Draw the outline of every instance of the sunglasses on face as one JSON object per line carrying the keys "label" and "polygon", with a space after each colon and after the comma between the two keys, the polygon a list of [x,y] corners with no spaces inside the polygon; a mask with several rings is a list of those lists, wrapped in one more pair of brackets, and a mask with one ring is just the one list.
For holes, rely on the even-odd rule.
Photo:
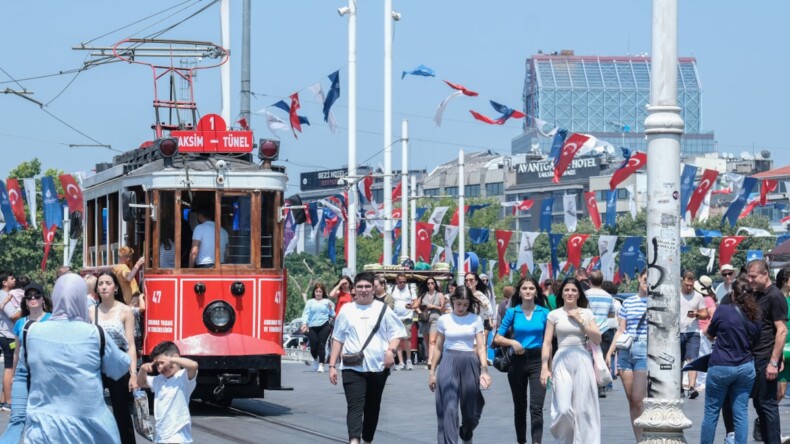
{"label": "sunglasses on face", "polygon": [[735,273],[729,272],[727,273],[722,273],[722,276],[727,277],[731,276]]}
{"label": "sunglasses on face", "polygon": [[29,294],[27,294],[23,297],[27,300],[40,299],[44,296],[42,294],[38,293],[33,293]]}

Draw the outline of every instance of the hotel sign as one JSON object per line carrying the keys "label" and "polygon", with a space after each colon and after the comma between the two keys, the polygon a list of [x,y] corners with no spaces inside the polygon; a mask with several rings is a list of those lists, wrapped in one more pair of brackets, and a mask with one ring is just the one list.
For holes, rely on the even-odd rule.
{"label": "hotel sign", "polygon": [[[515,165],[516,173],[516,184],[522,184],[551,183],[554,175],[554,164],[551,160],[522,163]],[[566,180],[585,179],[590,177],[599,175],[601,170],[597,162],[596,158],[587,157],[587,158],[574,159],[561,177]]]}

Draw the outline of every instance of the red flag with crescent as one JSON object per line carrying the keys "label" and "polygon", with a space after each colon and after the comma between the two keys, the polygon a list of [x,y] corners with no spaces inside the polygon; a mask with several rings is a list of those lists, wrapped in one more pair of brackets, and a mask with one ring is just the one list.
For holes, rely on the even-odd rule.
{"label": "red flag with crescent", "polygon": [[430,262],[432,246],[431,240],[433,232],[433,224],[426,222],[416,222],[415,228],[416,254],[416,258],[425,262]]}
{"label": "red flag with crescent", "polygon": [[525,199],[513,206],[513,215],[516,215],[518,211],[529,211],[534,204],[534,200],[529,199]]}
{"label": "red flag with crescent", "polygon": [[64,174],[59,176],[59,179],[62,185],[68,205],[70,213],[77,211],[84,212],[83,196],[80,188],[73,176],[69,174]]}
{"label": "red flag with crescent", "polygon": [[[450,225],[458,226],[459,224],[459,216],[458,209],[457,207],[453,215],[449,224]],[[469,207],[469,205],[465,205],[464,208],[464,214],[467,214]]]}
{"label": "red flag with crescent", "polygon": [[575,269],[579,269],[581,265],[581,254],[583,245],[590,234],[575,234],[568,237],[567,250],[567,262],[573,265]]}
{"label": "red flag with crescent", "polygon": [[744,208],[740,215],[738,216],[738,220],[742,219],[748,216],[754,209],[759,203],[759,199],[755,198],[747,203]]}
{"label": "red flag with crescent", "polygon": [[610,189],[613,190],[617,187],[617,185],[624,181],[639,169],[646,165],[647,159],[646,153],[642,152],[636,152],[630,156],[623,166],[617,169],[613,174],[610,180]]}
{"label": "red flag with crescent", "polygon": [[553,183],[559,183],[561,177],[571,163],[575,156],[589,138],[590,137],[582,134],[574,133],[566,140],[562,147],[559,157],[559,159],[555,165]]}
{"label": "red flag with crescent", "polygon": [[687,206],[687,211],[691,212],[692,220],[694,219],[699,208],[705,197],[713,186],[718,175],[718,171],[715,170],[705,169],[701,179],[700,183],[692,195]]}
{"label": "red flag with crescent", "polygon": [[512,231],[502,230],[495,230],[495,236],[497,244],[498,262],[498,277],[501,279],[508,274],[510,270],[509,265],[505,259],[505,255],[509,243],[513,233]]}
{"label": "red flag with crescent", "polygon": [[719,264],[730,264],[732,255],[734,254],[737,247],[747,236],[726,236],[722,238],[719,248]]}
{"label": "red flag with crescent", "polygon": [[772,180],[766,179],[762,181],[760,197],[760,201],[759,205],[764,206],[767,201],[767,195],[769,192],[773,192],[777,190],[778,184],[778,180]]}
{"label": "red flag with crescent", "polygon": [[302,132],[300,119],[297,112],[300,107],[300,102],[298,92],[290,95],[291,103],[289,117],[292,129],[295,137],[297,138],[296,131]]}
{"label": "red flag with crescent", "polygon": [[466,88],[462,85],[453,83],[446,80],[444,80],[445,83],[452,88],[456,90],[460,91],[465,95],[475,97],[473,96],[478,96],[478,92],[472,91]]}
{"label": "red flag with crescent", "polygon": [[393,201],[401,198],[402,194],[402,181],[401,181],[393,188],[392,193],[392,199]]}
{"label": "red flag with crescent", "polygon": [[27,222],[21,190],[18,180],[10,178],[6,182],[7,193],[15,220],[25,229],[27,228]]}
{"label": "red flag with crescent", "polygon": [[44,246],[44,255],[41,264],[41,270],[45,271],[46,268],[47,258],[50,251],[50,248],[55,236],[57,229],[57,225],[52,225],[48,230],[44,222],[42,222],[42,231],[45,245]]}
{"label": "red flag with crescent", "polygon": [[595,196],[595,192],[585,192],[584,196],[587,206],[588,212],[590,216],[592,222],[597,230],[600,230],[601,224],[601,217],[598,208],[597,202]]}

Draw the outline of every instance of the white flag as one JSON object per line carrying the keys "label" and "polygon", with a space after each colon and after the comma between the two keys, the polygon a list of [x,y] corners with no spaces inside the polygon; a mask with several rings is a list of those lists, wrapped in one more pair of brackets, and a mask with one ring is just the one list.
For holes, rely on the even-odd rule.
{"label": "white flag", "polygon": [[303,253],[305,248],[305,226],[308,225],[303,223],[296,226],[296,230],[299,241],[297,242],[296,253]]}
{"label": "white flag", "polygon": [[432,260],[431,265],[434,265],[440,262],[440,258],[442,253],[444,252],[445,248],[437,245],[436,248],[436,252]]}
{"label": "white flag", "polygon": [[37,227],[36,215],[37,211],[36,194],[36,186],[34,178],[23,178],[23,183],[29,209],[29,213],[31,221],[33,227]]}
{"label": "white flag", "polygon": [[[613,280],[614,276],[614,256],[615,258],[614,250],[617,240],[617,236],[604,235],[600,236],[598,241],[600,261],[601,261],[601,271],[603,272],[605,280]],[[606,273],[611,270],[609,274]]]}
{"label": "white flag", "polygon": [[635,185],[627,185],[626,188],[628,194],[629,206],[629,211],[632,217],[632,220],[635,220],[638,212],[637,207],[635,188]]}
{"label": "white flag", "polygon": [[535,127],[537,131],[540,135],[544,137],[551,138],[555,135],[558,130],[557,126],[537,118],[533,118],[534,120]]}
{"label": "white flag", "polygon": [[344,228],[345,223],[344,218],[343,220],[341,216],[338,221],[338,225],[336,231],[336,239],[343,239],[343,238],[345,234],[345,226]]}
{"label": "white flag", "polygon": [[263,113],[266,120],[267,126],[273,135],[278,136],[277,131],[287,131],[291,128],[288,124],[278,117],[264,110]]}
{"label": "white flag", "polygon": [[731,184],[730,187],[732,190],[731,196],[733,196],[733,201],[738,196],[739,192],[742,187],[744,182],[745,176],[740,174],[734,173],[725,173],[723,177],[727,179],[721,182],[727,182]]}
{"label": "white flag", "polygon": [[443,115],[448,103],[453,99],[462,95],[463,95],[463,91],[458,90],[453,92],[440,103],[435,114],[434,121],[437,127],[440,127]]}
{"label": "white flag", "polygon": [[317,216],[317,220],[315,224],[312,228],[311,237],[311,241],[314,241],[316,237],[316,233],[319,231],[323,217],[323,208],[319,207],[316,212]]}
{"label": "white flag", "polygon": [[772,236],[769,231],[763,229],[747,227],[741,227],[737,230],[736,235],[741,235],[744,233],[750,237],[768,237]]}
{"label": "white flag", "polygon": [[547,278],[549,278],[548,263],[539,263],[538,265],[540,269],[541,273],[538,281],[540,285],[541,284],[546,281]]}
{"label": "white flag", "polygon": [[[294,235],[286,247],[284,254],[284,256],[286,256],[296,251],[298,243],[299,243],[299,230],[294,227]],[[290,214],[289,217],[291,217]],[[300,224],[303,225],[305,224]]]}
{"label": "white flag", "polygon": [[459,231],[459,227],[450,225],[446,225],[445,228],[445,248],[446,254],[445,254],[448,265],[449,264],[452,266],[454,263],[453,258],[452,245],[458,235]]}
{"label": "white flag", "polygon": [[563,202],[564,220],[569,233],[575,232],[577,225],[577,215],[576,194],[565,194],[563,197]]}
{"label": "white flag", "polygon": [[531,274],[534,272],[534,264],[533,249],[536,239],[540,233],[538,232],[522,232],[521,240],[519,248],[519,252],[516,267],[517,269],[526,264],[528,269]]}
{"label": "white flag", "polygon": [[442,207],[435,207],[427,223],[433,224],[433,235],[438,234],[442,221],[445,215],[449,208],[449,207],[446,206]]}
{"label": "white flag", "polygon": [[709,190],[706,194],[701,203],[700,208],[697,214],[697,217],[700,222],[704,222],[708,220],[710,212],[711,190]]}
{"label": "white flag", "polygon": [[708,273],[712,273],[714,264],[716,250],[712,248],[706,248],[700,247],[699,250],[701,255],[709,257],[709,260],[706,269]]}
{"label": "white flag", "polygon": [[[317,101],[319,101],[323,106],[325,102],[325,97],[320,84],[316,83],[307,88],[315,95]],[[328,116],[327,122],[331,131],[335,134],[337,127],[336,121],[333,114],[330,109]]]}
{"label": "white flag", "polygon": [[591,257],[588,257],[583,259],[582,263],[580,268],[585,269],[587,269],[592,259]]}

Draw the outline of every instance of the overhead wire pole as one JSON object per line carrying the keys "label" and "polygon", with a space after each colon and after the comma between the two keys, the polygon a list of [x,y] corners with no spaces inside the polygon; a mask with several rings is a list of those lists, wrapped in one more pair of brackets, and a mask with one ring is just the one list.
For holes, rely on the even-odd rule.
{"label": "overhead wire pole", "polygon": [[[409,257],[414,260],[414,252],[409,250],[411,244],[409,241],[410,237],[409,220],[409,209],[408,205],[409,189],[408,176],[409,172],[408,149],[408,121],[404,119],[402,122],[402,153],[401,182],[401,256]],[[400,263],[400,257],[398,262]]]}
{"label": "overhead wire pole", "polygon": [[[230,67],[230,63],[225,63],[220,67],[221,79],[221,96],[222,102],[221,111],[221,115],[225,122],[231,122],[231,93],[230,78],[231,74]],[[226,51],[230,52],[230,47],[231,43],[230,36],[230,0],[220,0],[220,10],[221,32],[222,46]]]}
{"label": "overhead wire pole", "polygon": [[348,176],[353,185],[348,194],[347,242],[346,246],[347,266],[355,275],[357,267],[356,235],[357,205],[356,173],[357,161],[357,118],[356,114],[357,100],[356,84],[357,80],[357,60],[356,51],[357,29],[357,17],[356,0],[349,0],[349,6],[337,10],[342,15],[349,14],[348,41],[349,100],[348,109]]}
{"label": "overhead wire pole", "polygon": [[[383,188],[384,194],[383,198],[385,219],[384,224],[383,249],[383,265],[392,265],[392,235],[393,227],[392,214],[393,210],[392,193],[392,20],[392,0],[384,0],[384,104],[383,108],[384,120],[383,130],[384,152],[384,177]],[[401,229],[402,237],[406,235],[405,230]],[[402,214],[407,210],[402,208]]]}
{"label": "overhead wire pole", "polygon": [[250,113],[251,87],[250,78],[251,40],[250,36],[251,32],[251,0],[243,0],[242,27],[242,40],[241,63],[241,81],[240,114],[249,127],[251,121]]}

